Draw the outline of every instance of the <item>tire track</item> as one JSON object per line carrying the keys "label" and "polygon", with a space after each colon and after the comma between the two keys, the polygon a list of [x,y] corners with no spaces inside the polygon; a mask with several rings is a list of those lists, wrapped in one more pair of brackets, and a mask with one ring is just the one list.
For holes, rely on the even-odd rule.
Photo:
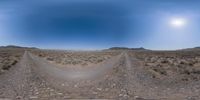
{"label": "tire track", "polygon": [[116,64],[119,60],[121,58],[122,54],[116,57],[114,57],[106,61],[103,64],[95,66],[95,67],[86,68],[82,69],[78,69],[66,68],[61,69],[61,68],[56,67],[56,65],[51,64],[47,61],[41,58],[35,56],[29,53],[27,53],[28,58],[26,59],[30,60],[28,61],[35,64],[34,70],[40,73],[37,73],[41,75],[41,76],[45,76],[46,73],[46,77],[50,76],[51,78],[54,77],[57,79],[66,80],[71,80],[69,81],[76,80],[80,80],[95,79],[100,76],[104,75],[105,73],[113,68],[114,64]]}
{"label": "tire track", "polygon": [[27,92],[29,89],[29,81],[31,76],[31,72],[30,68],[26,63],[26,52],[23,56],[23,57],[19,63],[18,63],[14,66],[7,72],[2,75],[0,75],[0,98],[6,98],[15,99],[19,99],[26,98],[28,92]]}

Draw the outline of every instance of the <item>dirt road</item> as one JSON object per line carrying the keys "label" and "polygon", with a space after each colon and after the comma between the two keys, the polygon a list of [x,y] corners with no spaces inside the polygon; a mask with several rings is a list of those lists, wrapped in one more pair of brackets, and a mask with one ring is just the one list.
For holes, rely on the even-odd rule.
{"label": "dirt road", "polygon": [[0,76],[0,98],[4,99],[35,100],[58,100],[79,99],[103,99],[136,100],[199,100],[199,92],[192,89],[188,89],[184,88],[185,90],[178,88],[174,88],[164,87],[154,84],[150,76],[146,75],[142,68],[143,67],[138,66],[139,61],[135,58],[129,58],[128,52],[124,52],[117,56],[110,59],[106,61],[102,64],[97,66],[91,67],[84,69],[59,68],[43,59],[35,56],[25,51],[23,58],[17,65],[12,67],[9,71],[1,75]]}

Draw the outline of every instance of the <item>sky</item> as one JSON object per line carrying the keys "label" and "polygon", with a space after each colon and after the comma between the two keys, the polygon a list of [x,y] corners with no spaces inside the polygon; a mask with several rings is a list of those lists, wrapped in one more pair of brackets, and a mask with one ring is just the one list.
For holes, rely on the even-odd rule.
{"label": "sky", "polygon": [[133,48],[142,47],[154,50],[170,50],[195,47],[200,46],[200,0],[0,0],[0,45],[14,45],[52,49],[82,49],[86,50],[103,49],[113,47],[128,47]]}

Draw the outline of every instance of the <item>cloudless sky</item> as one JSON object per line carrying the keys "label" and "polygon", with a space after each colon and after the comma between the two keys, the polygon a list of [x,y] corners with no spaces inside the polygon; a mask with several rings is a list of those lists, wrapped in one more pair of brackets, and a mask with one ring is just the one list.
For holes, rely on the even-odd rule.
{"label": "cloudless sky", "polygon": [[[188,48],[193,47],[200,46],[200,0],[0,0],[0,45],[9,45],[32,46],[41,48],[64,49],[102,49],[116,46],[127,47],[142,47],[150,49],[157,49],[155,50],[165,49],[169,50],[174,49]],[[181,27],[177,27],[170,24],[171,20],[176,18],[181,18],[185,20],[185,25]]]}

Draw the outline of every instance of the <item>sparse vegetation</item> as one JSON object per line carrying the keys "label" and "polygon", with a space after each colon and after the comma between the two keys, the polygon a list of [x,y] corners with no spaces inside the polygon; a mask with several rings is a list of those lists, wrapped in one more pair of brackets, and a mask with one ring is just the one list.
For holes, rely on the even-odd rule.
{"label": "sparse vegetation", "polygon": [[141,66],[143,66],[146,71],[154,78],[161,79],[166,79],[170,80],[170,78],[177,79],[176,81],[180,83],[182,81],[192,81],[193,79],[198,80],[200,80],[200,52],[198,51],[147,51],[143,52],[131,53],[133,54],[131,55],[137,58],[141,61]]}
{"label": "sparse vegetation", "polygon": [[[187,98],[191,96],[197,96],[194,98],[199,98],[200,67],[200,53],[198,50],[180,51],[161,51],[139,50],[116,50],[94,51],[68,51],[50,50],[28,49],[29,53],[26,53],[19,66],[15,66],[11,71],[10,69],[19,62],[25,50],[21,48],[15,49],[8,49],[0,49],[0,66],[1,72],[7,72],[2,74],[0,84],[0,98],[7,97],[16,99],[27,98],[34,98],[39,100],[48,99],[79,98],[109,98],[131,99],[137,98],[138,100],[150,97],[158,100],[169,95],[169,98],[174,96],[180,98]],[[66,68],[57,67],[50,64],[52,63],[64,67],[66,64]],[[185,95],[176,96],[181,90]],[[114,64],[107,63],[109,61],[113,61]],[[46,63],[43,59],[49,61],[50,63]],[[101,68],[109,68],[103,71]],[[18,93],[26,96],[24,97],[20,96]],[[102,74],[96,74],[97,72],[104,73]],[[86,67],[90,65],[93,67]],[[19,86],[21,88],[14,88]],[[69,64],[70,68],[67,68]],[[93,76],[93,80],[90,76]]]}
{"label": "sparse vegetation", "polygon": [[0,74],[8,70],[18,62],[22,56],[24,52],[25,51],[19,48],[11,49],[13,48],[5,48],[7,49],[4,48],[2,49],[0,49]]}
{"label": "sparse vegetation", "polygon": [[80,52],[76,51],[78,52],[66,51],[61,51],[45,50],[32,50],[34,51],[30,51],[34,54],[39,56],[40,57],[44,58],[52,63],[55,63],[61,65],[79,65],[83,66],[92,65],[98,64],[106,60],[111,58],[112,57],[117,55],[121,53],[118,51],[105,51],[101,52],[99,51],[93,52],[95,51],[88,52],[84,51]]}

